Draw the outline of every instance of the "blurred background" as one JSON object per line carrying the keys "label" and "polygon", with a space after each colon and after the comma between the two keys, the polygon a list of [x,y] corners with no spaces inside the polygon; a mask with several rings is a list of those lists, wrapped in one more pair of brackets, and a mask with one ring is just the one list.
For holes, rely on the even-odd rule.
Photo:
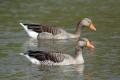
{"label": "blurred background", "polygon": [[[0,0],[0,79],[3,80],[58,80],[119,80],[120,76],[120,41],[120,0],[58,0],[4,0]],[[27,34],[24,30],[20,25],[19,22],[26,23],[33,23],[46,24],[60,27],[71,33],[75,31],[76,24],[82,19],[87,17],[91,19],[97,30],[96,32],[92,31],[91,31],[87,28],[82,31],[81,37],[86,37],[90,40],[95,40],[96,49],[92,52],[88,49],[84,49],[83,55],[85,60],[85,64],[83,65],[58,66],[35,66],[30,63],[25,57],[19,55],[19,53],[24,52],[30,49],[42,50],[51,51],[61,51],[68,54],[73,55],[74,55],[74,49],[76,44],[76,40],[41,40],[39,41],[30,39]]]}

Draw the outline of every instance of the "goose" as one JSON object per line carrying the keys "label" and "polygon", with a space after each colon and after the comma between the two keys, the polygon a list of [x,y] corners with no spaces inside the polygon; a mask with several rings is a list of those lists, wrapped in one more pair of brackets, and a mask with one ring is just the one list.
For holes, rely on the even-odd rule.
{"label": "goose", "polygon": [[84,27],[88,27],[92,30],[96,31],[96,29],[92,23],[92,21],[90,19],[86,18],[83,19],[78,23],[74,34],[66,32],[66,31],[61,28],[53,26],[44,25],[38,24],[26,24],[20,23],[20,24],[25,30],[29,36],[30,37],[34,39],[64,39],[75,38],[79,38],[80,36],[81,31]]}
{"label": "goose", "polygon": [[20,53],[20,55],[23,55],[34,64],[37,65],[64,65],[79,64],[83,64],[84,62],[84,60],[82,54],[83,48],[87,46],[87,47],[91,48],[95,48],[94,45],[90,42],[89,42],[87,38],[80,38],[78,42],[77,43],[75,50],[75,55],[73,58],[71,55],[62,53],[63,52],[57,52],[53,51],[49,52],[45,51],[38,51],[30,50],[25,53]]}

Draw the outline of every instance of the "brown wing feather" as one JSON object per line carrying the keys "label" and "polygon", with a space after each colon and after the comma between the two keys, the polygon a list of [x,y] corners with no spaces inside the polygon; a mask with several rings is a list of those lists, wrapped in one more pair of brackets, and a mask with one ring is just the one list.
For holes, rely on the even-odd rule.
{"label": "brown wing feather", "polygon": [[45,25],[37,24],[25,24],[23,25],[27,25],[28,29],[30,29],[38,33],[46,32],[51,33],[54,35],[61,33],[61,32],[60,28],[52,26]]}
{"label": "brown wing feather", "polygon": [[31,51],[31,50],[26,53],[31,57],[38,59],[39,61],[43,61],[48,60],[55,62],[62,62],[63,61],[65,57],[62,53],[58,52],[52,52],[38,51]]}

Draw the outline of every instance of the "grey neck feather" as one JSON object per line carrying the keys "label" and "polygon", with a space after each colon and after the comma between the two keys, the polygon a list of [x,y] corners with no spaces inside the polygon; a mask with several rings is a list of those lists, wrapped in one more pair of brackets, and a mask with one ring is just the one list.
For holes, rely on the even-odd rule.
{"label": "grey neck feather", "polygon": [[79,56],[77,55],[82,54],[83,48],[77,45],[75,49],[75,56]]}
{"label": "grey neck feather", "polygon": [[78,63],[84,63],[84,60],[82,54],[83,48],[79,46],[76,46],[75,51],[75,59],[77,62]]}
{"label": "grey neck feather", "polygon": [[80,23],[82,22],[78,23],[77,27],[76,28],[75,34],[78,35],[80,35],[81,31],[83,27],[84,26]]}

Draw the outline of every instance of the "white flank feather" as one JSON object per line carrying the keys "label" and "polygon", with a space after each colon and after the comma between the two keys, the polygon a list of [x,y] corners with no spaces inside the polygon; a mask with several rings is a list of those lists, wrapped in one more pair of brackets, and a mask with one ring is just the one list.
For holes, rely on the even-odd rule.
{"label": "white flank feather", "polygon": [[23,56],[24,56],[24,53],[18,53]]}
{"label": "white flank feather", "polygon": [[30,57],[28,54],[20,53],[19,54],[23,56],[24,56],[34,64],[40,64],[39,60],[38,60],[35,58]]}
{"label": "white flank feather", "polygon": [[36,39],[38,35],[38,33],[34,31],[32,31],[32,30],[27,28],[27,26],[26,26],[22,23],[19,24],[25,29],[26,33],[27,32],[29,36]]}

